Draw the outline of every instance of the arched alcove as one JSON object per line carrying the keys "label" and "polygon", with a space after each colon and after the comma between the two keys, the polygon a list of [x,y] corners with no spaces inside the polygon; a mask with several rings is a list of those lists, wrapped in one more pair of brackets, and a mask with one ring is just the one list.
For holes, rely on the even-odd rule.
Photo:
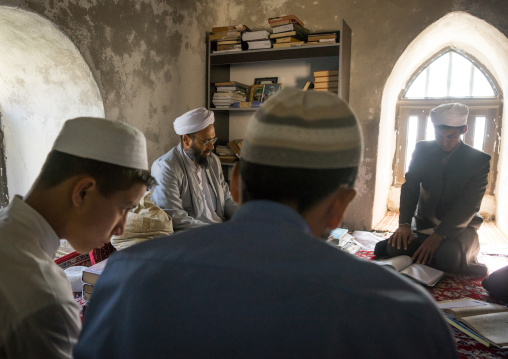
{"label": "arched alcove", "polygon": [[16,194],[25,195],[36,177],[62,125],[67,119],[82,116],[104,117],[104,108],[100,92],[89,68],[76,46],[52,23],[41,16],[19,9],[0,6],[0,84],[0,111],[2,115],[2,126],[4,133],[7,179],[10,199]]}
{"label": "arched alcove", "polygon": [[[480,19],[463,12],[454,12],[448,14],[425,29],[407,48],[398,60],[391,73],[383,90],[378,151],[377,171],[375,192],[373,224],[377,223],[386,213],[388,195],[392,179],[392,163],[395,150],[396,137],[395,128],[396,105],[399,95],[419,67],[441,49],[448,47],[462,49],[473,56],[488,69],[499,85],[502,94],[506,94],[508,90],[508,64],[504,59],[508,58],[508,39],[499,31],[495,27]],[[508,168],[508,146],[504,145],[508,132],[502,128],[501,137],[501,146],[498,165],[498,174],[495,193],[497,198],[496,217],[497,224],[504,232],[508,233]]]}

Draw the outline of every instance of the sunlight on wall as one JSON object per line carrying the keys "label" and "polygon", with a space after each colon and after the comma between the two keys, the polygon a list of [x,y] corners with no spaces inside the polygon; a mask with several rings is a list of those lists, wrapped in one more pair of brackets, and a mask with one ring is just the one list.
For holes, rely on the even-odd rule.
{"label": "sunlight on wall", "polygon": [[[428,27],[408,46],[395,65],[383,91],[378,148],[377,177],[375,191],[373,224],[378,223],[384,217],[387,207],[387,202],[394,202],[396,194],[389,195],[393,176],[392,169],[392,163],[395,151],[396,135],[395,128],[396,103],[401,92],[417,69],[427,60],[446,47],[451,47],[465,51],[477,59],[481,64],[487,68],[497,81],[503,94],[508,92],[508,64],[504,59],[508,58],[508,39],[495,28],[486,22],[464,12],[454,12],[445,16]],[[497,198],[496,220],[498,226],[503,232],[508,233],[508,191],[508,146],[503,145],[500,152],[495,194]],[[505,143],[508,131],[502,128],[501,143]],[[482,205],[495,205],[495,199],[488,199],[483,201]]]}
{"label": "sunlight on wall", "polygon": [[70,41],[54,24],[40,16],[23,10],[0,6],[0,67],[1,71],[0,82],[0,110],[2,114],[2,124],[5,135],[5,147],[7,178],[10,199],[16,194],[25,195],[38,174],[55,138],[65,120],[81,116],[104,117],[104,109],[100,92],[89,68],[76,47]]}

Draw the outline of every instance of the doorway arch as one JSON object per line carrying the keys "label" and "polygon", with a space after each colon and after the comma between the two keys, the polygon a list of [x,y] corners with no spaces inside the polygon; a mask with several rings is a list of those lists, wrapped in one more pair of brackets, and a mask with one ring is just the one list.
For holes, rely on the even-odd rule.
{"label": "doorway arch", "polygon": [[[396,105],[400,94],[418,68],[442,48],[451,47],[463,49],[480,61],[489,71],[496,80],[502,93],[506,95],[508,88],[508,64],[502,60],[508,57],[508,39],[497,29],[485,21],[464,12],[451,12],[431,25],[415,38],[400,57],[394,67],[383,90],[378,147],[378,159],[376,169],[376,183],[375,190],[373,224],[379,222],[386,212],[388,196],[393,177],[392,170],[392,163],[395,150],[396,136],[395,127]],[[498,170],[495,193],[498,199],[496,207],[496,221],[499,228],[508,234],[508,202],[502,199],[508,198],[508,146],[504,145],[508,132],[502,128],[501,135],[501,147],[499,155]]]}
{"label": "doorway arch", "polygon": [[4,138],[8,190],[10,199],[16,194],[25,195],[36,178],[55,139],[66,119],[84,116],[104,117],[104,108],[101,95],[90,69],[77,48],[65,34],[53,23],[39,15],[23,10],[0,5],[0,83],[0,108]]}

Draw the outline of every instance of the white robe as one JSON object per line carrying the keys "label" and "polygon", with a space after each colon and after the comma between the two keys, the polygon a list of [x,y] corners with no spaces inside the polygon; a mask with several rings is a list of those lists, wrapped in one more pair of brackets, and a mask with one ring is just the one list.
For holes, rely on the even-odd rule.
{"label": "white robe", "polygon": [[74,300],[70,284],[64,272],[53,260],[55,254],[59,246],[59,238],[52,228],[39,213],[23,201],[21,197],[16,196],[7,207],[0,212],[0,358],[72,358],[72,350],[77,341],[81,326],[78,304]]}

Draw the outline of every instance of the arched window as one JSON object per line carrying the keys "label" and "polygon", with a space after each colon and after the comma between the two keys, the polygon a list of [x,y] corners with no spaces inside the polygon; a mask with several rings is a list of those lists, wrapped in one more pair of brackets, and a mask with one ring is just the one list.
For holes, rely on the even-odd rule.
{"label": "arched window", "polygon": [[394,163],[394,186],[400,186],[404,181],[404,175],[408,168],[415,145],[417,141],[434,139],[434,129],[430,120],[430,110],[441,104],[451,102],[459,102],[469,106],[468,131],[463,137],[464,142],[492,156],[487,193],[493,195],[497,170],[497,159],[499,151],[501,102],[497,87],[488,74],[476,61],[469,56],[454,49],[448,48],[438,54],[420,68],[402,92],[397,107],[397,115],[396,128],[398,132],[397,139],[397,148]]}

